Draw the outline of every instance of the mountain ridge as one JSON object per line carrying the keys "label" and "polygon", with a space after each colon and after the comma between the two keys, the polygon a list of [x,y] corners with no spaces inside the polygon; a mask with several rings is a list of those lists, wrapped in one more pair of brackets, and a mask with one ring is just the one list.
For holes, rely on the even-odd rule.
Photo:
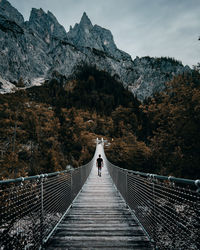
{"label": "mountain ridge", "polygon": [[[165,82],[170,80],[176,75],[191,71],[188,66],[183,66],[182,63],[175,63],[171,60],[160,62],[160,66],[155,71],[155,58],[146,57],[140,58],[136,57],[133,61],[130,55],[118,49],[114,41],[112,32],[97,25],[93,25],[85,12],[84,12],[80,22],[76,24],[67,32],[50,11],[46,12],[41,9],[32,8],[29,21],[24,22],[23,16],[6,0],[0,1],[0,35],[2,39],[0,46],[0,75],[4,80],[14,84],[13,89],[19,80],[23,79],[25,86],[34,86],[38,79],[46,79],[51,78],[52,72],[56,71],[68,77],[73,74],[77,66],[87,64],[98,68],[107,72],[112,76],[117,75],[120,81],[135,95],[142,100],[147,97],[151,96],[155,91],[165,89]],[[11,84],[7,90],[0,88],[0,94],[11,91]]]}

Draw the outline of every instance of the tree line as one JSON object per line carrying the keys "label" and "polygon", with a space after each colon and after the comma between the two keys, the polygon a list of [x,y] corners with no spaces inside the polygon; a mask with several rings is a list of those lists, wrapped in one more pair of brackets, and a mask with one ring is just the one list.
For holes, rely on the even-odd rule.
{"label": "tree line", "polygon": [[52,79],[40,86],[0,96],[0,150],[1,178],[15,178],[20,176],[33,175],[46,172],[51,172],[65,169],[68,164],[75,167],[85,164],[92,158],[95,148],[95,139],[102,136],[111,143],[109,147],[105,147],[106,153],[109,160],[120,167],[141,171],[187,178],[195,178],[199,168],[200,158],[200,137],[199,133],[200,115],[200,77],[198,72],[193,70],[192,74],[179,75],[166,85],[166,90],[149,98],[142,103],[135,97],[118,81],[116,77],[112,77],[107,73],[92,67],[86,66],[77,70],[73,77],[68,79],[56,72],[52,74]]}

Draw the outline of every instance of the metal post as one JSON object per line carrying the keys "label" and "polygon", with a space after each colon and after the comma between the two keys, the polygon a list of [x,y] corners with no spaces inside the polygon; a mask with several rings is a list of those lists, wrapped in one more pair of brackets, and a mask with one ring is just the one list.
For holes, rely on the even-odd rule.
{"label": "metal post", "polygon": [[71,186],[70,184],[71,192],[70,191],[71,194],[71,203],[73,200],[73,172],[74,171],[70,170],[71,180],[71,184],[70,182]]}
{"label": "metal post", "polygon": [[41,207],[40,222],[40,243],[42,248],[43,242],[43,228],[44,224],[43,226],[44,222],[44,197],[43,182],[43,177],[45,176],[41,175]]}
{"label": "metal post", "polygon": [[152,176],[151,182],[152,180],[152,188],[153,204],[153,241],[154,249],[156,249],[156,228],[155,213],[155,207],[156,209],[155,204],[155,186],[154,179],[155,181],[154,176],[154,174],[152,174],[151,178]]}
{"label": "metal post", "polygon": [[128,202],[128,182],[127,177],[128,179],[127,174],[127,170],[126,172],[126,176],[125,179],[126,177],[125,182],[126,186],[125,189],[126,187],[125,191],[126,193],[125,197],[127,204]]}

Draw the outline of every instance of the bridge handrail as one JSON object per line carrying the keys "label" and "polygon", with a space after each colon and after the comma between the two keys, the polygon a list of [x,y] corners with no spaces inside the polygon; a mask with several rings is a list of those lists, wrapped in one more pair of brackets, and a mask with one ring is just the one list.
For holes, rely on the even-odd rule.
{"label": "bridge handrail", "polygon": [[200,245],[200,220],[199,216],[200,206],[200,180],[191,180],[146,173],[124,169],[114,165],[106,159],[106,164],[109,172],[116,187],[119,191],[136,218],[139,221],[154,245],[156,249],[199,249]]}
{"label": "bridge handrail", "polygon": [[14,179],[8,179],[2,180],[1,179],[0,184],[5,184],[14,183],[21,182],[29,180],[33,180],[42,178],[47,177],[55,176],[60,174],[69,172],[72,170],[62,170],[64,171],[59,171],[55,172],[42,174],[33,176],[21,177]]}
{"label": "bridge handrail", "polygon": [[109,163],[110,164],[120,170],[128,173],[138,175],[143,177],[152,178],[160,180],[165,180],[173,183],[177,183],[191,185],[195,186],[199,188],[200,188],[200,179],[193,180],[193,179],[178,178],[173,176],[166,176],[160,175],[149,173],[142,172],[138,171],[130,170],[122,168],[119,167],[111,163],[107,160]]}
{"label": "bridge handrail", "polygon": [[65,215],[71,206],[89,175],[94,161],[94,157],[89,163],[76,168],[50,173],[5,180],[0,181],[0,249],[26,249],[30,247],[32,249],[40,249],[48,239],[49,237],[56,228],[59,222]]}

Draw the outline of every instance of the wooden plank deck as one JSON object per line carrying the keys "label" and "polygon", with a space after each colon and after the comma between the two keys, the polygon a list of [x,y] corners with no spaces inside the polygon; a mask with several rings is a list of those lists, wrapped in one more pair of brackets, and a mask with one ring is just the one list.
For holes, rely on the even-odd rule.
{"label": "wooden plank deck", "polygon": [[[106,166],[103,168],[101,178],[97,174],[97,168],[94,166],[88,179],[81,192],[68,213],[58,227],[56,231],[49,241],[47,248],[48,250],[55,249],[93,249],[91,250],[100,249],[139,249],[143,250],[152,248],[148,239],[137,222],[133,217],[118,192],[113,185]],[[102,157],[104,154],[100,145],[96,153],[97,154],[102,153]]]}

